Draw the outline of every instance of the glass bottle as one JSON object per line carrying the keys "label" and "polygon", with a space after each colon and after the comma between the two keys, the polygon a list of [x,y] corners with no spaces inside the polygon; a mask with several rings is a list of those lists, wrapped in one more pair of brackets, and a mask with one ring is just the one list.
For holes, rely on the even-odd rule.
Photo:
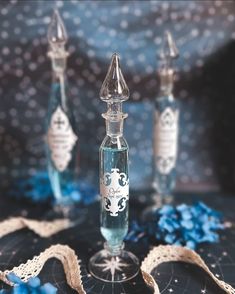
{"label": "glass bottle", "polygon": [[75,125],[75,122],[72,111],[67,95],[67,84],[65,72],[68,53],[64,48],[68,38],[63,22],[57,10],[55,10],[50,24],[48,30],[48,38],[50,49],[48,54],[51,59],[53,76],[51,95],[49,103],[47,118],[47,132],[46,136],[47,162],[49,177],[55,200],[57,204],[66,203],[70,203],[70,192],[68,188],[69,184],[73,183],[76,177],[78,162],[78,144]]}
{"label": "glass bottle", "polygon": [[124,245],[123,241],[128,229],[129,192],[128,154],[128,146],[123,134],[123,120],[128,116],[122,112],[122,102],[126,101],[129,97],[129,90],[123,77],[120,67],[118,54],[114,54],[106,77],[103,83],[100,93],[101,100],[107,103],[107,112],[102,115],[106,121],[106,135],[100,147],[100,184],[101,206],[100,218],[101,226],[101,233],[106,240],[105,249],[97,253],[90,259],[89,266],[90,271],[95,277],[104,281],[115,282],[125,281],[135,276],[139,270],[139,263],[137,258],[130,252],[123,250]]}
{"label": "glass bottle", "polygon": [[174,70],[172,66],[172,60],[178,57],[178,50],[170,32],[166,31],[164,36],[162,48],[160,52],[160,59],[161,65],[159,70],[160,84],[160,92],[155,101],[154,126],[153,144],[154,156],[154,173],[153,184],[156,191],[161,199],[165,196],[170,196],[175,186],[176,176],[177,144],[178,146],[178,130],[179,110],[177,102],[174,98],[172,91],[174,82]]}

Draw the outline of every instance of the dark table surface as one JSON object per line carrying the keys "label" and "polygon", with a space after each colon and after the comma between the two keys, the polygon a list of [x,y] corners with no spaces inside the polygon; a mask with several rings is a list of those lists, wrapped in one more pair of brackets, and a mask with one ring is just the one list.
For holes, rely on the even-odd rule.
{"label": "dark table surface", "polygon": [[[103,241],[99,231],[99,204],[96,203],[88,207],[76,211],[83,221],[74,227],[63,231],[49,238],[41,238],[32,232],[26,229],[13,233],[0,239],[0,270],[9,269],[22,263],[33,257],[53,244],[66,244],[75,250],[81,262],[83,282],[86,292],[92,294],[96,294],[100,293],[109,294],[113,293],[118,294],[147,294],[153,292],[146,287],[140,274],[130,282],[113,284],[100,282],[89,275],[87,268],[88,258],[103,247]],[[152,272],[162,293],[190,294],[202,293],[219,294],[224,292],[217,287],[208,275],[199,268],[195,266],[183,263],[166,263],[161,265]],[[217,244],[206,244],[199,247],[197,251],[205,261],[212,271],[219,278],[229,283],[235,288],[235,227],[226,230],[221,233],[221,241]],[[41,219],[50,212],[50,206],[38,204],[36,205],[1,197],[0,214],[2,220],[10,216],[17,216],[22,215],[28,217]],[[189,195],[175,195],[174,200],[175,203],[191,203],[197,200],[202,200],[207,204],[223,212],[227,220],[231,221],[235,223],[234,209],[235,205],[235,196],[209,194],[203,195]],[[59,261],[53,259],[47,262],[40,275],[42,281],[54,284],[58,289],[58,293],[76,293],[67,286],[65,277],[62,266]],[[147,254],[153,244],[146,244],[143,242],[135,243],[127,242],[126,247],[133,252],[142,260]],[[139,195],[132,198],[130,213],[130,219],[134,219],[140,215],[144,208],[144,204],[137,199],[144,199]],[[0,283],[0,289],[7,286]]]}

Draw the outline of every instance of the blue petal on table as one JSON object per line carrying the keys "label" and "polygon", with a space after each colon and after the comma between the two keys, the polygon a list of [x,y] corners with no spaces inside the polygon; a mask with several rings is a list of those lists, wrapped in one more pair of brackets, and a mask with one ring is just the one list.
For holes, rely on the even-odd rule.
{"label": "blue petal on table", "polygon": [[144,223],[134,222],[128,235],[129,240],[136,242],[143,236],[148,243],[151,239],[148,238],[155,238],[156,240],[171,244],[186,246],[190,248],[195,249],[197,245],[206,242],[218,242],[219,238],[219,234],[215,231],[225,228],[222,222],[222,214],[212,209],[203,203],[199,202],[191,206],[183,204],[174,207],[170,205],[165,205],[160,209],[156,210],[151,220]]}
{"label": "blue petal on table", "polygon": [[164,241],[169,244],[174,244],[176,239],[176,235],[174,234],[166,234],[164,238]]}
{"label": "blue petal on table", "polygon": [[176,209],[180,214],[182,218],[188,220],[186,219],[190,219],[192,218],[192,214],[191,209],[188,205],[184,204],[180,204],[182,205],[178,205],[176,208]]}
{"label": "blue petal on table", "polygon": [[28,280],[28,282],[24,282],[18,277],[13,273],[11,273],[7,275],[7,278],[15,285],[9,290],[2,290],[1,289],[0,294],[34,294],[53,294],[57,293],[57,288],[55,288],[52,284],[48,283],[41,285],[41,280],[37,277],[33,277]]}
{"label": "blue petal on table", "polygon": [[[40,202],[44,201],[53,200],[53,194],[47,172],[38,172],[34,175],[27,179],[23,178],[18,180],[9,192],[10,195],[14,197],[20,197],[23,195],[27,198],[35,202]],[[75,183],[73,182],[67,182],[66,192],[71,195],[72,200],[77,203],[81,203],[85,205],[88,205],[94,202],[98,199],[98,193],[96,189],[89,183],[83,180]]]}
{"label": "blue petal on table", "polygon": [[12,294],[29,294],[29,292],[27,288],[27,287],[24,286],[26,285],[16,285],[12,290]]}
{"label": "blue petal on table", "polygon": [[186,247],[187,247],[193,250],[196,248],[197,243],[195,241],[191,240],[190,240],[186,242]]}
{"label": "blue petal on table", "polygon": [[33,287],[31,288],[36,288],[40,286],[40,279],[37,277],[33,277],[35,278],[30,278],[28,281],[28,286]]}
{"label": "blue petal on table", "polygon": [[44,285],[40,287],[40,294],[53,294],[57,293],[57,288],[55,288],[52,284],[48,283],[44,284]]}
{"label": "blue petal on table", "polygon": [[204,236],[204,232],[201,230],[190,230],[192,231],[187,230],[183,230],[182,233],[183,239],[187,241],[188,240],[193,240],[198,243],[200,243],[202,239]]}
{"label": "blue petal on table", "polygon": [[9,273],[7,276],[7,279],[11,282],[15,284],[24,284],[24,282],[17,276],[13,273]]}
{"label": "blue petal on table", "polygon": [[190,229],[189,230],[193,228],[194,226],[194,222],[193,221],[188,219],[186,220],[185,221],[184,219],[180,221],[180,226],[181,224],[182,228]]}
{"label": "blue petal on table", "polygon": [[175,227],[177,224],[172,220],[166,216],[162,216],[159,220],[158,225],[161,229],[165,229],[166,231],[170,233],[173,232],[174,232],[175,228]]}
{"label": "blue petal on table", "polygon": [[216,243],[219,241],[219,235],[217,233],[213,232],[212,232],[209,234],[204,235],[204,236],[201,241],[201,242],[205,242]]}
{"label": "blue petal on table", "polygon": [[169,205],[164,205],[163,207],[158,210],[156,210],[156,213],[159,214],[163,215],[167,214],[171,214],[175,212],[173,206]]}

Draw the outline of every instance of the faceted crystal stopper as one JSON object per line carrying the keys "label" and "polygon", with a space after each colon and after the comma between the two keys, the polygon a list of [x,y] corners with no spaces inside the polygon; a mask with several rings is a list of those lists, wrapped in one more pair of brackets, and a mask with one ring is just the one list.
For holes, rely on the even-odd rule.
{"label": "faceted crystal stopper", "polygon": [[160,53],[160,59],[164,59],[170,61],[171,59],[175,59],[179,56],[179,52],[172,35],[169,31],[165,31],[163,41],[162,47]]}
{"label": "faceted crystal stopper", "polygon": [[52,48],[57,45],[59,46],[63,45],[67,42],[68,38],[66,30],[63,22],[57,9],[55,9],[49,26],[47,35],[48,41],[52,47]]}
{"label": "faceted crystal stopper", "polygon": [[114,53],[111,60],[111,64],[110,65],[106,76],[101,88],[100,93],[101,100],[105,101],[106,102],[118,102],[126,101],[129,97],[129,90],[122,74],[120,66],[120,62],[119,57],[117,53]]}

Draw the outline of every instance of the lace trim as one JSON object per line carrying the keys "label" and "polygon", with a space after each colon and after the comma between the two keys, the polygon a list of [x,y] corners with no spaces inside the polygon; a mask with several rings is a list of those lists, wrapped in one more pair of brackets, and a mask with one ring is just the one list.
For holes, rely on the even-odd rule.
{"label": "lace trim", "polygon": [[16,274],[19,277],[26,282],[29,278],[37,276],[41,271],[44,265],[49,259],[54,258],[60,260],[63,266],[66,277],[67,282],[70,287],[75,290],[80,294],[85,294],[82,284],[81,274],[79,262],[77,257],[74,251],[70,247],[66,245],[62,245],[58,244],[59,245],[54,245],[50,247],[43,252],[39,255],[34,257],[32,260],[29,260],[25,263],[13,268],[14,269],[4,271],[4,272],[0,271],[0,279],[11,286],[13,284],[7,280],[7,274],[12,273]]}
{"label": "lace trim", "polygon": [[159,294],[160,292],[158,287],[151,273],[152,270],[162,263],[166,262],[175,261],[179,261],[194,264],[200,267],[205,270],[220,288],[226,291],[226,293],[235,294],[235,289],[225,282],[220,280],[213,274],[205,263],[197,253],[185,247],[175,246],[170,245],[164,246],[161,245],[152,249],[142,263],[141,268],[145,282],[153,289],[155,294]]}
{"label": "lace trim", "polygon": [[[12,285],[10,281],[8,281],[7,276],[8,273],[13,272],[24,281],[27,281],[30,277],[34,277],[39,274],[47,260],[51,258],[57,258],[63,265],[68,285],[80,294],[85,294],[82,283],[79,261],[74,251],[69,246],[57,244],[50,247],[40,254],[27,262],[4,272],[0,271],[0,279],[6,283]],[[197,253],[189,249],[184,247],[168,245],[163,247],[162,245],[152,249],[142,263],[141,270],[145,281],[147,285],[154,289],[154,294],[158,294],[160,293],[158,285],[151,274],[152,270],[162,263],[174,261],[181,261],[197,265],[206,271],[220,288],[224,290],[229,294],[235,294],[235,289],[225,282],[218,279],[210,270],[205,263]],[[68,228],[72,225],[68,219],[59,219],[52,221],[39,221],[28,219],[21,217],[16,217],[0,222],[0,238],[8,234],[26,227],[33,231],[41,237],[48,237],[64,229]]]}
{"label": "lace trim", "polygon": [[67,219],[59,219],[52,221],[40,221],[29,219],[28,219],[21,217],[13,217],[11,218],[0,222],[0,238],[6,235],[21,229],[25,228],[25,227],[31,230],[41,237],[48,237],[59,232],[60,231],[70,227],[71,225],[70,221]]}

